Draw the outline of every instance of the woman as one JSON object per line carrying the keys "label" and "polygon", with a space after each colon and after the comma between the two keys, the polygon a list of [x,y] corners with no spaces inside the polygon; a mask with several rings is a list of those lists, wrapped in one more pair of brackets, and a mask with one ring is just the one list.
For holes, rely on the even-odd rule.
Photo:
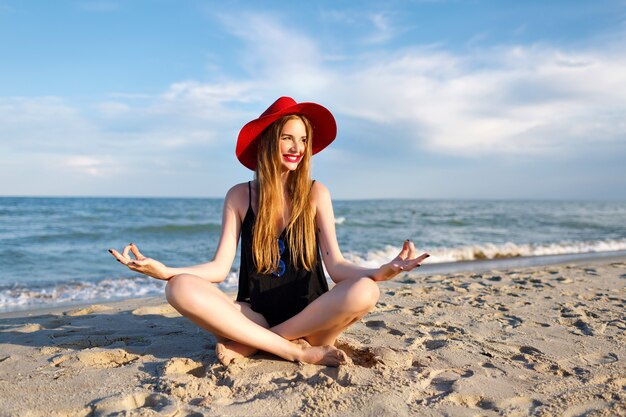
{"label": "woman", "polygon": [[[389,280],[402,271],[410,271],[430,255],[425,253],[418,257],[413,243],[406,240],[398,257],[377,269],[363,268],[350,263],[344,259],[337,243],[332,205],[329,193],[325,186],[310,179],[310,158],[333,141],[336,135],[336,124],[333,116],[326,108],[314,103],[297,103],[289,97],[281,97],[260,116],[243,127],[238,138],[236,154],[241,164],[256,172],[255,181],[236,185],[228,191],[224,203],[221,237],[213,260],[207,263],[183,268],[172,268],[142,255],[137,246],[131,243],[120,253],[111,249],[112,255],[132,270],[160,279],[168,280],[166,294],[168,302],[185,317],[217,336],[216,354],[226,366],[235,358],[250,356],[258,350],[269,352],[288,360],[335,366],[345,363],[348,359],[344,352],[334,347],[335,340],[346,328],[366,315],[375,305],[379,296],[377,281]],[[240,235],[242,244],[238,295],[235,302],[215,285],[223,281],[231,269]],[[322,259],[335,286],[329,291],[322,266]]]}

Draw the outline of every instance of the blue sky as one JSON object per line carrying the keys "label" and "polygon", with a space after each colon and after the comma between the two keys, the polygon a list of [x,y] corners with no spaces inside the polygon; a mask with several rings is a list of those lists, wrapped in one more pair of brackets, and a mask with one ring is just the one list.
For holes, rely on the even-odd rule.
{"label": "blue sky", "polygon": [[336,198],[495,198],[626,199],[626,33],[626,1],[312,1],[308,2],[176,1],[0,1],[0,195],[123,196],[223,196],[232,184],[250,179],[252,175],[233,156],[238,130],[281,95],[322,103],[336,115],[339,133],[335,143],[314,158],[313,176],[327,185]]}

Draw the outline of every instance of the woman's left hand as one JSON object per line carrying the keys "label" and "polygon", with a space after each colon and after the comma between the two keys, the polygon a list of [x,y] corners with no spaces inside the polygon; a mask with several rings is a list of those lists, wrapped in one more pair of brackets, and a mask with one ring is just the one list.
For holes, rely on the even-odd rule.
{"label": "woman's left hand", "polygon": [[389,263],[382,265],[372,278],[376,281],[386,281],[391,279],[400,273],[409,271],[421,265],[424,260],[430,256],[428,253],[424,253],[418,257],[416,255],[416,250],[412,241],[406,240],[400,253],[400,254]]}

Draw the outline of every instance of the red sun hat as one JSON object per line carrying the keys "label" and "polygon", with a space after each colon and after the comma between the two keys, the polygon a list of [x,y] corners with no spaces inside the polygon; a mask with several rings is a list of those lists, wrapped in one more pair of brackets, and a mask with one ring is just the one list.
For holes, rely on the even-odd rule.
{"label": "red sun hat", "polygon": [[243,165],[254,171],[257,165],[258,140],[262,132],[273,123],[284,116],[295,114],[304,116],[310,121],[313,133],[312,154],[318,153],[330,144],[336,138],[337,128],[335,119],[329,110],[319,104],[308,102],[298,103],[290,97],[281,97],[257,118],[247,123],[240,131],[236,146],[236,156]]}

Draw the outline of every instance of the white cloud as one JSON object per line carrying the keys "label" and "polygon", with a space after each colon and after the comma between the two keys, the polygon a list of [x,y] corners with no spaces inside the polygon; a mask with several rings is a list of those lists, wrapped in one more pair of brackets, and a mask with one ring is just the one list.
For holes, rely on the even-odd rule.
{"label": "white cloud", "polygon": [[64,161],[65,166],[82,174],[97,177],[103,177],[121,173],[123,169],[115,159],[109,156],[78,155],[67,157]]}
{"label": "white cloud", "polygon": [[[626,58],[623,49],[608,45],[591,49],[565,50],[543,44],[499,46],[475,48],[470,53],[453,53],[440,48],[417,48],[387,53],[378,52],[375,57],[348,54],[341,66],[327,59],[315,39],[286,29],[275,18],[257,15],[239,17],[236,25],[227,21],[228,28],[244,41],[246,60],[255,63],[254,79],[260,84],[273,85],[275,90],[282,88],[305,99],[314,99],[329,105],[335,112],[384,126],[392,126],[416,148],[425,148],[438,153],[470,157],[504,154],[528,154],[575,153],[586,147],[623,140],[626,134],[622,115],[626,113]],[[382,35],[392,28],[387,15],[371,14],[372,21]],[[354,24],[354,17],[335,13],[325,17]],[[253,88],[266,101],[273,99],[270,88]],[[380,41],[388,40],[392,33],[387,33]]]}
{"label": "white cloud", "polygon": [[577,146],[622,140],[626,132],[623,116],[626,111],[626,56],[585,51],[564,51],[540,45],[487,48],[465,55],[430,49],[413,49],[381,56],[374,63],[367,57],[355,56],[349,69],[326,62],[314,40],[284,29],[273,18],[250,16],[248,21],[239,22],[247,31],[232,30],[246,41],[246,55],[260,70],[260,76],[211,84],[189,81],[174,82],[160,94],[151,97],[120,93],[96,105],[94,115],[86,114],[59,97],[23,98],[5,98],[0,101],[1,141],[20,147],[68,148],[89,137],[94,143],[138,149],[145,146],[171,148],[208,144],[215,138],[230,134],[246,116],[241,104],[270,102],[284,90],[301,99],[318,99],[340,114],[380,125],[395,126],[412,145],[441,153],[469,156],[558,152]]}
{"label": "white cloud", "polygon": [[[125,175],[143,166],[175,176],[177,167],[198,169],[202,151],[219,163],[232,159],[236,134],[242,123],[255,116],[280,95],[291,95],[298,100],[319,102],[329,107],[339,119],[350,119],[349,131],[341,124],[340,134],[358,138],[373,134],[369,127],[374,125],[393,134],[395,148],[376,157],[392,159],[399,145],[406,154],[426,149],[434,153],[476,159],[485,156],[495,156],[584,154],[590,149],[623,142],[626,137],[626,54],[622,48],[609,45],[605,48],[566,50],[543,44],[498,46],[475,48],[469,53],[454,53],[439,47],[421,47],[366,55],[335,47],[327,56],[325,47],[316,38],[294,30],[274,17],[265,15],[243,15],[236,18],[221,16],[222,24],[243,42],[240,58],[247,75],[238,77],[221,74],[219,82],[205,83],[194,80],[181,80],[164,87],[160,93],[152,95],[116,92],[86,107],[61,97],[0,97],[0,150],[25,158],[54,154],[57,168],[99,178]],[[328,151],[327,160],[343,160],[349,157],[337,149]],[[375,22],[382,33],[390,26],[382,14]],[[367,154],[366,142],[360,152]]]}
{"label": "white cloud", "polygon": [[[285,25],[275,17],[263,14],[241,14],[234,18],[230,16],[220,16],[221,21],[230,32],[244,41],[245,45],[240,54],[242,65],[247,71],[256,95],[254,101],[262,100],[266,94],[280,90],[288,93],[292,91],[302,92],[304,96],[313,97],[328,87],[328,82],[333,78],[333,74],[324,65],[326,57],[315,40],[296,31],[287,29]],[[239,82],[250,83],[247,79]],[[332,60],[336,59],[333,55]]]}
{"label": "white cloud", "polygon": [[390,20],[389,16],[385,13],[379,12],[381,13],[374,13],[369,15],[369,19],[373,25],[374,29],[374,33],[366,39],[367,42],[375,44],[380,44],[385,43],[389,41],[395,37],[398,31],[397,26]]}
{"label": "white cloud", "polygon": [[34,98],[18,97],[0,97],[0,144],[13,151],[39,152],[44,151],[62,152],[74,147],[81,147],[85,144],[80,140],[92,136],[95,131],[93,125],[81,115],[80,110],[59,97],[38,97]]}
{"label": "white cloud", "polygon": [[346,80],[326,96],[341,112],[379,124],[399,125],[405,137],[412,137],[415,144],[440,153],[470,156],[493,154],[520,154],[571,151],[574,145],[592,146],[599,141],[622,141],[626,133],[623,118],[626,111],[626,56],[606,56],[599,52],[566,52],[547,47],[516,47],[487,49],[468,56],[421,50],[408,51],[401,55],[382,57],[379,64],[363,65],[350,73],[337,74],[336,79]]}

